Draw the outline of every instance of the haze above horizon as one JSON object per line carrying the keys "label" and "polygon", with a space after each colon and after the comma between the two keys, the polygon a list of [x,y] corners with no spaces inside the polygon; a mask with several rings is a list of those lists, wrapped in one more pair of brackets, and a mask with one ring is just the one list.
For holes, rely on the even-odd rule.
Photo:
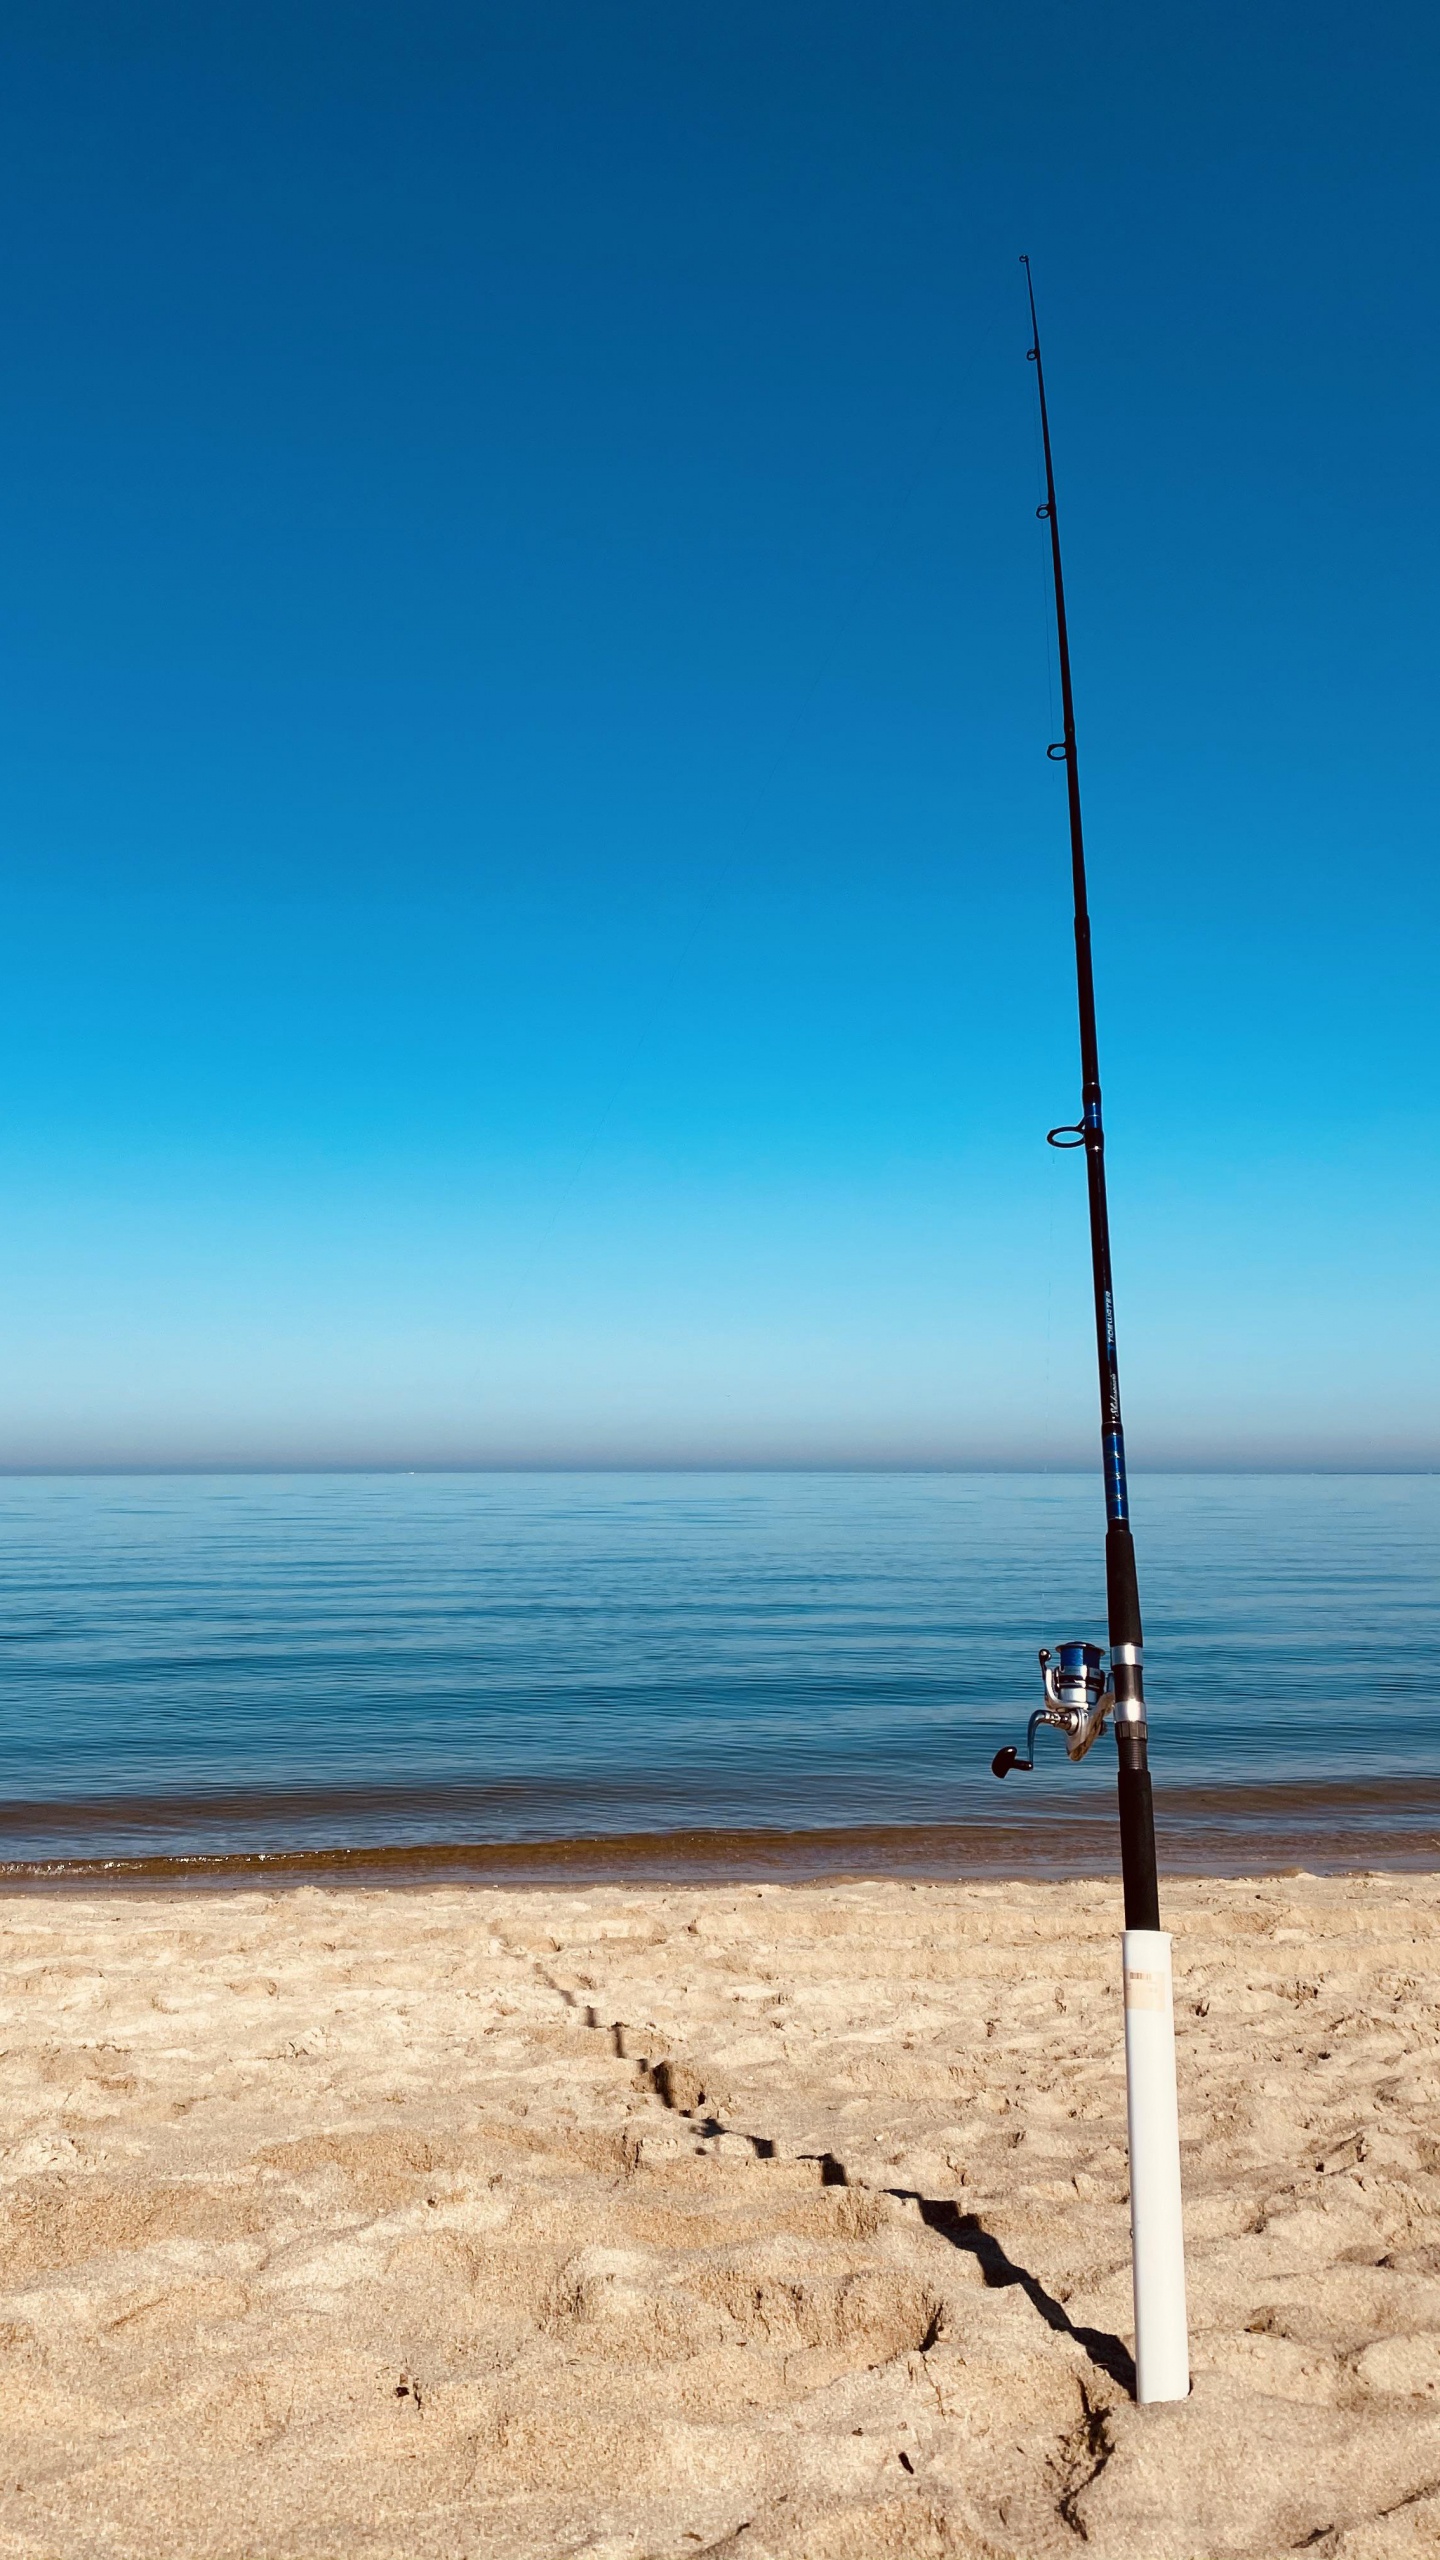
{"label": "haze above horizon", "polygon": [[7,897],[0,946],[0,1462],[15,1468],[651,1465],[1089,1466],[1096,1433],[1082,1173],[1042,1141],[1078,1104],[1068,882],[1028,332],[1018,251],[1034,258],[1057,446],[1087,814],[1127,1428],[1135,1468],[1440,1465],[1434,1024],[1436,551],[1435,20],[1417,6],[1075,11],[659,6],[153,6],[126,18],[53,0],[0,35],[6,399],[0,414],[0,783]]}

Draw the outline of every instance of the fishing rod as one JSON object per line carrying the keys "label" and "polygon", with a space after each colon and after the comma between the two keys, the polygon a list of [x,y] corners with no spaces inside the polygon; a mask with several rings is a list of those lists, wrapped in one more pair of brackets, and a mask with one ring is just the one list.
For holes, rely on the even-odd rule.
{"label": "fishing rod", "polygon": [[1100,1646],[1075,1638],[1039,1652],[1045,1703],[1030,1717],[1025,1755],[1006,1745],[991,1763],[996,1776],[1033,1768],[1037,1732],[1048,1725],[1060,1729],[1071,1761],[1083,1759],[1113,1713],[1118,1760],[1118,1802],[1125,1931],[1123,1957],[1135,2284],[1137,2396],[1143,2401],[1185,2398],[1189,2389],[1169,1936],[1160,1929],[1152,1791],[1143,1682],[1143,1638],[1128,1491],[1116,1337],[1094,982],[1069,640],[1050,425],[1033,280],[1028,255],[1024,257],[1045,472],[1045,500],[1036,513],[1048,525],[1064,736],[1046,749],[1065,768],[1072,872],[1081,1077],[1081,1120],[1046,1133],[1050,1146],[1085,1151],[1106,1511],[1105,1551],[1110,1668],[1107,1679]]}
{"label": "fishing rod", "polygon": [[1119,1823],[1126,1927],[1159,1929],[1158,1886],[1142,1665],[1143,1645],[1134,1544],[1130,1521],[1113,1293],[1095,995],[1069,641],[1050,427],[1033,285],[1028,258],[1023,258],[1029,296],[1046,487],[1039,518],[1048,523],[1061,691],[1063,738],[1049,745],[1047,756],[1065,766],[1071,854],[1082,1089],[1082,1120],[1046,1133],[1050,1146],[1085,1150],[1107,1522],[1105,1548],[1111,1676],[1108,1686],[1101,1675],[1099,1648],[1061,1645],[1055,1667],[1041,1654],[1046,1704],[1032,1721],[1026,1761],[1011,1750],[996,1754],[995,1775],[1033,1764],[1034,1733],[1040,1723],[1059,1723],[1075,1760],[1091,1747],[1113,1706],[1118,1752]]}

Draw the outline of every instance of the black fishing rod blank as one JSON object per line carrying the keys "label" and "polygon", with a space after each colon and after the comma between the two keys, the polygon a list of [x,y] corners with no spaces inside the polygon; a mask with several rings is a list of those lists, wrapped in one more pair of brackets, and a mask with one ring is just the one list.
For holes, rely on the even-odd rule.
{"label": "black fishing rod blank", "polygon": [[1085,1757],[1113,1714],[1118,1756],[1119,1822],[1125,1929],[1123,1951],[1136,2323],[1137,2395],[1142,2401],[1184,2399],[1189,2389],[1169,1936],[1160,1930],[1154,1824],[1143,1679],[1143,1638],[1128,1493],[1114,1306],[1092,953],[1069,640],[1050,426],[1033,283],[1028,256],[1026,270],[1045,474],[1045,498],[1037,513],[1048,526],[1064,733],[1046,752],[1065,767],[1072,872],[1081,1074],[1081,1119],[1047,1132],[1051,1146],[1085,1151],[1106,1511],[1105,1551],[1110,1669],[1107,1677],[1101,1647],[1076,1637],[1039,1653],[1045,1703],[1030,1717],[1025,1755],[1008,1745],[993,1760],[995,1776],[1033,1768],[1037,1733],[1046,1726],[1060,1729],[1071,1761]]}

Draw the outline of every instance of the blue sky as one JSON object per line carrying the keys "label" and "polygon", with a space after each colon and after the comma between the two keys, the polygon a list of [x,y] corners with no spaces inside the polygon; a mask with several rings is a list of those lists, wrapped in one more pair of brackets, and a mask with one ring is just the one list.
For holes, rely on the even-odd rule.
{"label": "blue sky", "polygon": [[1065,837],[1027,335],[1018,250],[1035,259],[1058,446],[1091,857],[1126,1407],[1138,1464],[1440,1463],[1435,1085],[1437,528],[1436,25],[1424,8],[740,5],[66,6],[12,10],[1,49],[0,481],[0,1455],[11,1465],[632,1462],[1089,1463],[1095,1431],[1081,1172],[1042,1143],[1077,1100]]}

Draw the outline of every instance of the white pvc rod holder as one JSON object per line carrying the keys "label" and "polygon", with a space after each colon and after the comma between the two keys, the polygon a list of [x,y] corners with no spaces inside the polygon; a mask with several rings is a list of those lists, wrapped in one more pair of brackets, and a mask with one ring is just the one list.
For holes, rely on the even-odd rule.
{"label": "white pvc rod holder", "polygon": [[1183,2400],[1190,2391],[1170,1936],[1164,1931],[1125,1930],[1123,1957],[1137,2388],[1140,2403]]}

